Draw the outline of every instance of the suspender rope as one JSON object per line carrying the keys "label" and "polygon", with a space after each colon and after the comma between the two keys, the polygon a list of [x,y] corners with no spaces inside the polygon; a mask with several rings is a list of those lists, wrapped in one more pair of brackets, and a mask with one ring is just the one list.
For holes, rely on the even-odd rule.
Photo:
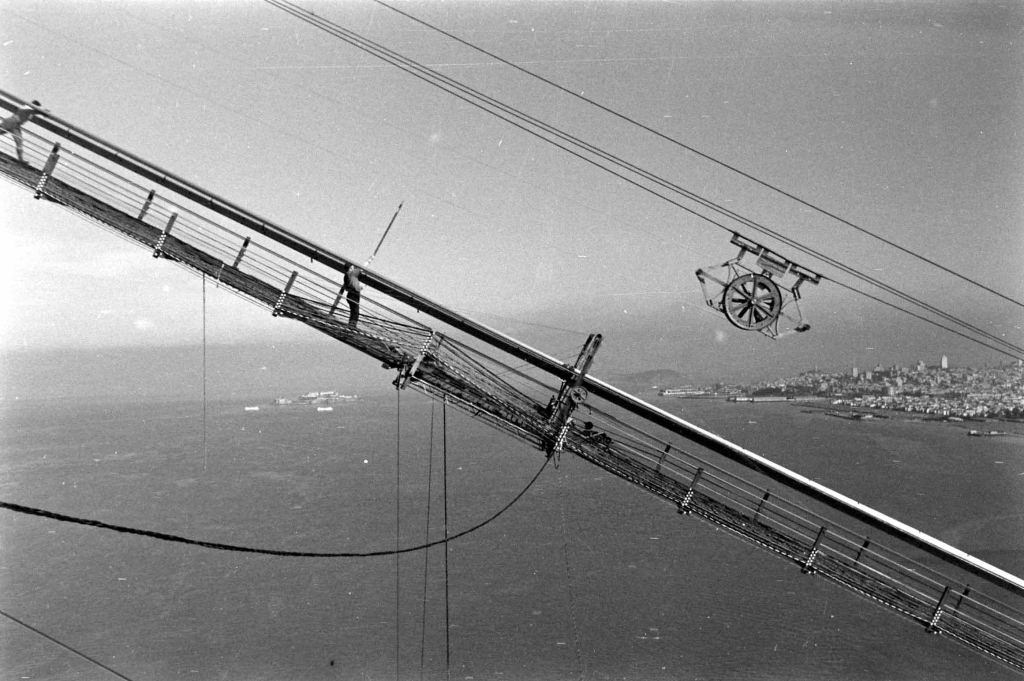
{"label": "suspender rope", "polygon": [[396,616],[395,629],[395,651],[396,681],[400,681],[399,671],[400,667],[399,661],[400,643],[400,557],[400,497],[401,493],[400,480],[401,410],[401,391],[396,389],[396,460],[395,525],[396,529],[395,578],[395,612]]}
{"label": "suspender rope", "polygon": [[[567,588],[569,612],[574,642],[575,655],[579,679],[582,681],[586,678],[582,653],[580,628],[577,619],[577,606],[574,586],[570,552],[570,540],[567,528],[566,507],[568,493],[561,493],[559,502],[561,519],[562,545]],[[559,489],[563,486],[562,476],[558,476]]]}
{"label": "suspender rope", "polygon": [[[429,541],[430,532],[433,458],[435,413],[436,404],[432,399],[431,404],[431,416],[429,432],[428,461],[428,470],[426,516],[424,536],[424,544]],[[423,588],[421,624],[420,677],[421,681],[424,677],[425,657],[425,648],[427,613],[427,591],[429,567],[429,551],[424,551]]]}
{"label": "suspender rope", "polygon": [[202,437],[203,459],[203,467],[204,473],[207,469],[208,456],[207,437],[207,314],[206,291],[206,274],[203,272],[202,279]]}
{"label": "suspender rope", "polygon": [[448,508],[447,459],[447,403],[446,399],[442,403],[442,448],[443,474],[444,540],[443,544],[444,550],[444,582],[445,604],[445,655],[446,677],[448,681],[451,679],[450,648],[450,613],[449,590],[449,565],[448,560],[449,546]]}

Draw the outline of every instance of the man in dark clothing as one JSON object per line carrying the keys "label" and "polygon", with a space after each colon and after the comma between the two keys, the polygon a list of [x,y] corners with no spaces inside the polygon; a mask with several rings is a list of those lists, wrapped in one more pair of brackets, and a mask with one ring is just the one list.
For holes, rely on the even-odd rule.
{"label": "man in dark clothing", "polygon": [[23,150],[23,141],[21,128],[23,124],[27,122],[37,113],[42,110],[39,102],[34,100],[29,104],[23,105],[17,109],[9,116],[0,121],[0,135],[10,133],[14,139],[17,155],[20,162],[24,163]]}
{"label": "man in dark clothing", "polygon": [[350,315],[348,325],[354,329],[357,324],[359,315],[360,293],[364,285],[359,281],[359,277],[361,270],[356,265],[349,265],[345,272],[342,290],[345,292],[349,307]]}

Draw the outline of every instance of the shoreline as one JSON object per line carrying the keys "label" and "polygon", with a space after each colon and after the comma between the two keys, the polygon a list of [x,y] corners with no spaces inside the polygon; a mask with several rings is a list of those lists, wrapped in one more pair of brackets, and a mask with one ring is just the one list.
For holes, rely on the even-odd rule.
{"label": "shoreline", "polygon": [[[799,406],[804,413],[816,413],[854,420],[865,420],[884,419],[918,423],[939,423],[958,427],[968,432],[986,436],[998,435],[1024,437],[1024,422],[997,418],[965,417],[950,417],[891,409],[881,409],[843,405],[842,409],[835,408],[839,405],[817,403],[813,401],[797,400],[790,403],[795,406]],[[996,433],[980,431],[978,424],[993,424],[996,423],[1006,426],[1017,426],[1017,430],[1000,431]]]}

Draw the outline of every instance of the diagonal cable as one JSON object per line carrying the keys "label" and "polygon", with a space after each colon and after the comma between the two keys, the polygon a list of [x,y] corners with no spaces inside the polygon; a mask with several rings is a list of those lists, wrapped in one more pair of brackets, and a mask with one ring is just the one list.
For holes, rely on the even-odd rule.
{"label": "diagonal cable", "polygon": [[[689,191],[614,155],[560,130],[397,53],[350,30],[333,23],[286,0],[265,0],[270,4],[302,20],[431,84],[559,148],[724,230],[732,232],[732,228],[666,196],[653,189],[553,140],[541,133],[506,117],[511,116],[584,150],[698,203],[707,208],[778,240],[910,303],[916,305],[1013,351],[1008,352],[959,332],[954,333],[1014,358],[1024,356],[1024,349],[957,317],[806,246],[765,226]],[[867,294],[854,287],[844,287],[901,311],[905,309]],[[952,330],[927,318],[913,315],[946,330]],[[487,107],[498,108],[504,115]]]}
{"label": "diagonal cable", "polygon": [[1024,303],[935,261],[874,232],[873,232],[796,195],[682,142],[614,109],[506,59],[439,27],[381,0],[371,0],[378,4],[520,72],[538,80],[560,91],[586,103],[715,164],[739,175],[838,222],[858,231],[902,252],[1020,307],[1024,307]]}

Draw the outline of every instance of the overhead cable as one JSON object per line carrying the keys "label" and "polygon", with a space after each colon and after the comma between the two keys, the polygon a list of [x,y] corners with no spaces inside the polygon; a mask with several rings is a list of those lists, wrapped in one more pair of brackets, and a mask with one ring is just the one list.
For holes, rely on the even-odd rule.
{"label": "overhead cable", "polygon": [[[731,232],[732,228],[663,195],[654,190],[536,132],[486,107],[492,106],[511,116],[598,156],[755,230],[769,235],[794,248],[819,259],[896,296],[964,327],[998,344],[1006,346],[1017,354],[1003,353],[1015,358],[1024,355],[1024,349],[922,301],[813,249],[806,247],[776,231],[715,203],[623,159],[474,89],[362,36],[356,32],[333,23],[286,0],[266,0],[270,3],[356,47],[362,49],[443,90],[569,153],[722,229]],[[448,87],[453,87],[463,94],[451,91]],[[846,287],[851,291],[861,292],[857,289]],[[976,340],[969,336],[958,334],[971,340]],[[983,342],[990,349],[999,350]]]}
{"label": "overhead cable", "polygon": [[76,655],[101,668],[113,675],[125,681],[132,681],[131,679],[94,658],[87,655],[52,636],[0,609],[0,614],[23,627],[52,642]]}
{"label": "overhead cable", "polygon": [[[285,0],[265,0],[270,4],[358,48],[371,54],[436,87],[486,112],[496,116],[516,127],[661,199],[721,229],[732,232],[733,228],[663,194],[631,177],[624,175],[528,126],[535,126],[545,133],[552,135],[675,193],[679,194],[709,209],[767,235],[910,303],[920,307],[1008,349],[1001,349],[919,315],[913,316],[1016,359],[1024,357],[1024,349],[932,305],[802,244],[764,225],[743,216],[565,132],[364,37]],[[849,286],[844,288],[902,311],[906,309]]]}
{"label": "overhead cable", "polygon": [[[1021,358],[1023,353],[1018,349],[1018,354],[1014,354],[985,342],[979,340],[950,327],[906,309],[889,301],[871,295],[836,280],[838,285],[896,310],[910,315],[925,322],[1000,353],[1016,359]],[[660,194],[645,186],[636,182],[630,178],[620,175],[614,171],[605,169],[610,173],[620,177],[625,181],[653,194],[672,204],[689,211],[688,207]],[[86,218],[97,222],[101,227],[108,228],[105,224],[86,215]],[[295,268],[305,270],[305,266],[291,261]],[[121,238],[127,238],[120,231],[111,230]],[[231,294],[240,295],[231,288],[227,289]],[[1012,348],[1016,347],[1001,340]],[[572,150],[566,150],[570,153],[575,154]],[[273,273],[263,272],[269,276]],[[254,253],[253,257],[259,259]],[[581,156],[584,160],[591,161]],[[700,216],[699,212],[694,214]],[[260,267],[255,268],[262,271]]]}
{"label": "overhead cable", "polygon": [[858,231],[902,252],[1020,307],[1024,307],[1024,303],[935,261],[874,232],[869,230],[777,186],[716,158],[616,110],[506,59],[439,27],[381,0],[372,0],[378,4],[518,71],[641,129],[715,164],[737,174],[821,214]]}

